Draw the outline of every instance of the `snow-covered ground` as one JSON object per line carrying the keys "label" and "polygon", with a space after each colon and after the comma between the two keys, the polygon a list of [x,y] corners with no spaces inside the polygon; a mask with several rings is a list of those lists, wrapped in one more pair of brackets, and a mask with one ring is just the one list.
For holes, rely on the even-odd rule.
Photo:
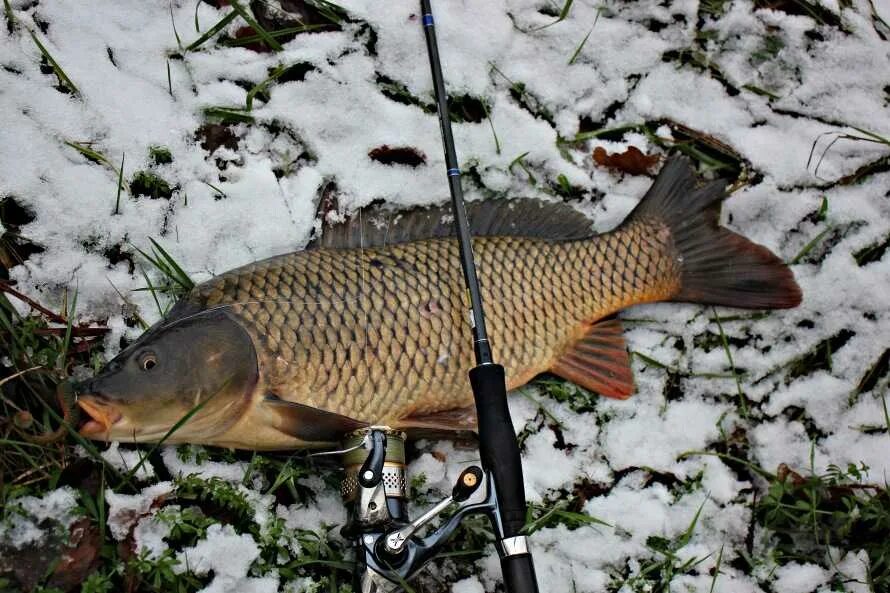
{"label": "snow-covered ground", "polygon": [[[549,197],[563,181],[583,196],[578,204],[602,231],[622,220],[652,181],[647,177],[623,175],[593,164],[593,147],[619,152],[632,144],[647,153],[659,152],[651,137],[634,130],[617,139],[562,142],[585,130],[649,122],[661,137],[684,125],[731,147],[749,165],[749,183],[725,202],[727,225],[792,262],[813,239],[819,239],[792,267],[805,295],[801,307],[764,316],[718,309],[736,370],[744,372],[737,386],[712,309],[671,303],[626,310],[629,347],[664,366],[635,357],[636,395],[627,401],[602,400],[584,413],[534,390],[510,400],[516,429],[526,431],[524,464],[529,500],[547,505],[589,482],[599,487],[582,511],[610,524],[540,529],[532,538],[540,582],[550,591],[597,592],[650,555],[648,536],[677,537],[703,508],[691,542],[680,554],[708,558],[673,583],[677,590],[709,590],[720,549],[723,557],[714,591],[812,591],[825,589],[836,571],[861,580],[866,571],[862,555],[838,556],[832,569],[790,564],[770,573],[768,542],[758,542],[763,574],[746,574],[730,564],[747,544],[755,483],[714,456],[683,453],[718,449],[731,440],[749,447],[749,460],[771,472],[782,462],[801,471],[864,462],[874,483],[890,480],[890,436],[885,427],[886,368],[866,379],[890,344],[890,257],[882,253],[890,236],[890,173],[886,164],[857,184],[834,183],[890,153],[888,145],[840,138],[814,167],[834,136],[861,129],[890,138],[890,30],[888,1],[818,2],[841,22],[821,25],[809,16],[755,9],[750,2],[730,2],[714,17],[695,1],[574,2],[566,19],[547,27],[561,8],[541,1],[436,2],[435,13],[449,91],[485,101],[490,118],[453,125],[462,167],[477,173],[466,189],[474,200],[494,193]],[[0,33],[0,197],[11,197],[35,216],[20,232],[45,250],[10,271],[20,290],[55,308],[65,287],[77,289],[78,316],[111,326],[106,352],[140,331],[125,324],[123,294],[149,323],[159,315],[140,272],[112,254],[149,248],[153,237],[198,281],[254,260],[304,247],[312,230],[320,189],[336,182],[341,206],[352,209],[379,199],[406,206],[444,202],[448,198],[436,116],[381,92],[395,85],[424,104],[431,104],[431,83],[415,2],[343,2],[351,21],[334,31],[298,35],[277,53],[222,46],[212,39],[193,52],[182,50],[230,11],[201,2],[10,0],[15,26]],[[280,579],[273,566],[247,574],[259,551],[253,536],[215,525],[205,540],[186,552],[194,572],[215,574],[208,591],[304,590],[312,583]],[[209,153],[196,137],[210,107],[243,108],[249,90],[280,65],[308,64],[302,79],[272,81],[253,102],[252,123],[232,124],[233,142]],[[242,485],[258,512],[282,517],[290,528],[313,529],[344,520],[335,490],[319,481],[317,507],[283,506]],[[140,521],[135,533],[147,550],[163,550],[165,529],[153,524],[152,498],[172,487],[161,481],[140,500],[108,493],[110,522],[121,516]],[[446,492],[472,453],[429,442],[411,469],[428,477],[423,490]],[[145,170],[164,179],[173,192],[169,199],[122,194],[118,215],[114,213],[120,163],[126,180]],[[367,155],[381,145],[415,147],[426,159],[419,167],[383,165]],[[492,590],[500,571],[492,549],[474,575],[453,586],[456,593]],[[69,521],[72,491],[60,491],[22,503],[41,517],[55,508]],[[27,29],[31,29],[79,91],[63,93]],[[240,484],[245,467],[212,467],[211,475]],[[3,537],[35,538],[36,523],[15,523]],[[67,142],[87,146],[108,159],[93,163]],[[116,449],[105,456],[108,462],[134,465],[131,455]],[[150,148],[168,148],[173,162],[153,162]],[[218,553],[239,556],[242,563],[219,565]],[[172,468],[181,465],[171,450],[163,458]],[[111,534],[128,533],[129,526],[112,525]],[[236,18],[228,32],[245,25]]]}

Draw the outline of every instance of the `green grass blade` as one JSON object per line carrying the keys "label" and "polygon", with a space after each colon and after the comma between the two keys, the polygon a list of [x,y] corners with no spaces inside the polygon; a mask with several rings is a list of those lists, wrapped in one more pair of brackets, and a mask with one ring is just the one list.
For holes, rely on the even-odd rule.
{"label": "green grass blade", "polygon": [[254,117],[238,108],[228,107],[208,107],[203,110],[205,117],[217,119],[227,123],[254,123]]}
{"label": "green grass blade", "polygon": [[128,480],[133,478],[138,471],[160,446],[164,444],[170,437],[184,425],[199,411],[218,394],[224,391],[232,380],[227,380],[217,392],[211,395],[206,399],[193,407],[174,424],[157,443],[154,443],[148,453],[140,457],[139,461],[126,475]]}
{"label": "green grass blade", "polygon": [[501,155],[501,146],[495,129],[490,115],[490,111],[486,102],[482,101],[481,103],[482,105],[494,139],[496,151],[496,154]]}
{"label": "green grass blade", "polygon": [[832,230],[832,226],[829,225],[811,240],[790,260],[789,264],[793,265],[799,263],[815,246],[819,244],[828,233]]}
{"label": "green grass blade", "polygon": [[9,0],[3,0],[4,4],[4,12],[7,23],[7,27],[11,32],[13,30],[17,23],[13,10],[10,4]]}
{"label": "green grass blade", "polygon": [[717,324],[723,348],[728,360],[735,382],[739,399],[740,409],[744,418],[748,417],[748,409],[746,399],[741,384],[739,374],[736,370],[727,338],[723,329],[722,324],[717,314],[716,309],[712,307],[714,318]]}
{"label": "green grass blade", "polygon": [[636,131],[643,127],[646,124],[626,124],[611,128],[607,128],[586,132],[579,133],[570,140],[564,140],[565,143],[574,144],[597,138],[604,135],[613,134],[629,131]]}
{"label": "green grass blade", "polygon": [[252,111],[254,98],[260,92],[265,90],[271,82],[275,81],[287,71],[288,66],[284,65],[280,65],[274,70],[270,76],[250,89],[247,94],[245,107],[245,111],[249,112]]}
{"label": "green grass blade", "polygon": [[116,173],[118,173],[117,169],[105,155],[85,145],[85,143],[81,143],[74,141],[64,141],[64,144],[78,151],[86,158],[90,161],[106,165]]}
{"label": "green grass blade", "polygon": [[231,6],[236,13],[254,30],[271,49],[277,52],[283,50],[283,48],[274,37],[269,34],[253,17],[248,10],[241,6],[237,0],[231,0]]}
{"label": "green grass blade", "polygon": [[174,16],[173,5],[172,0],[169,5],[169,8],[171,23],[176,41],[178,46],[181,51],[182,48],[182,42],[177,30]]}
{"label": "green grass blade", "polygon": [[670,366],[663,363],[638,351],[632,351],[632,355],[640,359],[648,366],[660,369],[671,370]]}
{"label": "green grass blade", "polygon": [[740,464],[768,480],[776,480],[776,475],[744,459],[727,454],[716,452],[700,450],[692,450],[682,453],[677,457],[678,461],[693,456],[713,456]]}
{"label": "green grass blade", "polygon": [[118,173],[118,183],[116,199],[115,208],[113,214],[118,216],[120,213],[120,199],[122,191],[123,185],[123,175],[125,159],[125,152],[122,155],[121,165]]}
{"label": "green grass blade", "polygon": [[195,285],[188,275],[179,265],[173,257],[156,241],[152,238],[149,239],[156,251],[163,257],[165,264],[166,262],[175,274],[170,277],[187,291],[191,290]]}
{"label": "green grass blade", "polygon": [[780,96],[765,89],[756,86],[752,84],[746,84],[742,86],[742,88],[751,92],[758,95],[763,96],[776,100],[781,98]]}
{"label": "green grass blade", "polygon": [[140,266],[140,271],[147,284],[147,288],[151,294],[158,310],[160,316],[163,317],[165,314],[165,310],[161,305],[159,300],[157,296],[157,289],[153,285],[149,277],[146,273],[144,269]]}
{"label": "green grass blade", "polygon": [[58,63],[52,56],[33,31],[29,29],[29,33],[35,43],[43,56],[48,62],[62,85],[67,87],[74,95],[80,97],[80,92],[78,88],[67,75]]}
{"label": "green grass blade", "polygon": [[[267,35],[277,40],[277,38],[325,28],[329,25],[321,24],[312,24],[293,27],[288,27],[266,32]],[[253,35],[249,35],[232,39],[228,39],[224,41],[224,45],[231,46],[241,46],[264,41],[264,38],[258,34]]]}
{"label": "green grass blade", "polygon": [[888,413],[888,408],[885,394],[882,394],[881,398],[886,429],[888,436],[890,436],[890,413]]}
{"label": "green grass blade", "polygon": [[566,0],[556,20],[531,30],[533,32],[542,30],[557,24],[565,20],[568,16],[570,12],[574,0]]}
{"label": "green grass blade", "polygon": [[[205,33],[185,48],[185,51],[195,51],[202,45],[221,31],[238,16],[238,12],[232,11],[225,16]],[[197,27],[197,7],[196,9],[196,29]]]}
{"label": "green grass blade", "polygon": [[856,126],[850,126],[853,128],[869,137],[872,141],[890,146],[890,139],[884,137],[877,134]]}
{"label": "green grass blade", "polygon": [[76,309],[77,299],[77,291],[75,290],[70,307],[67,307],[66,301],[66,321],[67,319],[65,334],[58,354],[57,363],[57,367],[60,373],[65,373],[68,350],[71,341],[71,337],[74,314]]}
{"label": "green grass blade", "polygon": [[204,0],[196,0],[194,14],[194,25],[196,33],[200,33],[200,27],[198,13],[200,7]]}
{"label": "green grass blade", "polygon": [[567,64],[570,65],[574,64],[593,31],[593,26],[591,28],[574,51]]}

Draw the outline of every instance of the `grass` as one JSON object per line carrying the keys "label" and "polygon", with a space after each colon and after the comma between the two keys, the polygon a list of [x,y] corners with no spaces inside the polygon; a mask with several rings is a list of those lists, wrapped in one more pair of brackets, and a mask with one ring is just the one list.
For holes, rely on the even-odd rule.
{"label": "grass", "polygon": [[612,528],[612,524],[582,512],[570,509],[575,506],[575,501],[571,498],[559,500],[547,506],[529,502],[526,517],[526,522],[522,532],[529,535],[541,529],[565,524],[570,530],[585,526],[598,525]]}
{"label": "grass", "polygon": [[116,195],[115,206],[113,213],[115,215],[120,215],[120,200],[122,191],[124,186],[123,179],[123,173],[125,161],[125,154],[126,153],[122,154],[121,163],[118,173],[117,191]]}
{"label": "grass", "polygon": [[120,174],[120,170],[117,169],[107,156],[92,147],[93,142],[80,142],[67,140],[69,141],[64,141],[64,144],[74,149],[90,161],[96,163],[102,164],[110,168],[116,173]]}
{"label": "grass", "polygon": [[714,314],[713,318],[717,324],[722,346],[726,355],[731,372],[735,382],[739,403],[739,407],[742,417],[748,417],[748,407],[745,395],[742,388],[740,376],[736,369],[732,356],[731,350],[719,316],[716,314],[716,309],[711,307]]}
{"label": "grass", "polygon": [[854,126],[848,126],[858,132],[858,134],[843,132],[831,131],[822,133],[814,140],[809,153],[806,164],[807,170],[813,164],[817,147],[822,139],[829,139],[815,163],[813,174],[818,177],[819,170],[824,159],[837,142],[843,140],[848,140],[856,142],[863,142],[881,145],[890,147],[890,138],[885,137],[860,127]]}
{"label": "grass", "polygon": [[890,591],[890,541],[885,537],[890,528],[890,494],[885,483],[868,482],[868,466],[851,464],[846,467],[830,466],[827,473],[802,475],[783,466],[770,481],[765,495],[755,507],[755,518],[774,538],[779,561],[809,562],[824,566],[831,546],[846,550],[864,550],[869,558],[868,582],[864,583],[872,591]]}
{"label": "grass", "polygon": [[146,289],[150,290],[155,295],[159,293],[177,298],[186,295],[194,288],[195,284],[174,258],[155,240],[150,238],[151,247],[148,252],[134,246],[135,250],[154,268],[164,280],[163,284],[155,287],[150,284]]}
{"label": "grass", "polygon": [[[306,2],[331,24],[309,24],[272,31],[268,31],[260,25],[250,10],[234,0],[228,3],[232,9],[209,29],[183,49],[187,52],[196,51],[227,28],[238,16],[253,30],[254,34],[225,41],[226,45],[248,45],[254,43],[261,42],[274,52],[281,52],[283,48],[278,39],[300,33],[328,28],[332,25],[339,25],[345,18],[345,11],[336,4],[322,0]],[[195,31],[200,33],[200,26],[198,18],[198,8],[201,4],[196,4],[194,16]],[[174,24],[174,31],[177,39],[177,43],[181,48],[181,43]]]}
{"label": "grass", "polygon": [[236,0],[231,0],[230,5],[235,12],[255,31],[257,36],[270,48],[275,51],[282,51],[283,47],[279,44],[277,40],[272,36],[254,19],[252,14],[247,10]]}
{"label": "grass", "polygon": [[671,591],[671,582],[678,576],[690,573],[710,556],[697,557],[693,556],[683,559],[679,553],[689,544],[693,536],[705,503],[703,502],[694,515],[686,530],[673,538],[652,535],[646,539],[646,547],[653,556],[640,562],[638,571],[623,583],[635,591],[644,591],[654,593],[663,593]]}
{"label": "grass", "polygon": [[532,31],[539,31],[548,28],[557,24],[565,20],[569,16],[571,9],[574,0],[565,0],[565,1],[557,16],[555,20],[549,23],[536,28],[532,29]]}
{"label": "grass", "polygon": [[[80,92],[78,88],[68,76],[60,65],[50,53],[40,40],[34,31],[29,29],[28,31],[35,44],[44,58],[50,66],[57,77],[60,86],[66,89],[75,96],[80,96]],[[7,17],[12,14],[7,3]]]}

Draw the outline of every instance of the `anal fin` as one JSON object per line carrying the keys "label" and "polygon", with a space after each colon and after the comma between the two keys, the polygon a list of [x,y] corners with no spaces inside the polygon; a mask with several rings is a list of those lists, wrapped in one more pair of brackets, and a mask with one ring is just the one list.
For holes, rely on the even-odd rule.
{"label": "anal fin", "polygon": [[624,400],[633,393],[634,387],[632,371],[620,320],[613,318],[600,321],[593,325],[584,337],[567,348],[556,360],[550,370],[555,374],[587,389],[605,396]]}
{"label": "anal fin", "polygon": [[471,405],[466,407],[450,409],[431,413],[414,415],[398,420],[393,427],[408,432],[415,438],[448,435],[455,433],[475,432],[477,428],[475,407]]}

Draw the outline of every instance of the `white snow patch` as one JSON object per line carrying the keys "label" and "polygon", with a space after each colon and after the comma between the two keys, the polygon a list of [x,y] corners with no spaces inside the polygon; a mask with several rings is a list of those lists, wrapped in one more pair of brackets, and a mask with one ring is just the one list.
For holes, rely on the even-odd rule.
{"label": "white snow patch", "polygon": [[146,453],[140,451],[121,449],[120,443],[114,442],[105,450],[100,453],[101,457],[113,467],[121,472],[128,475],[134,468],[139,467],[134,476],[136,479],[144,481],[149,479],[155,476],[154,467],[146,460],[143,462],[142,456]]}
{"label": "white snow patch", "polygon": [[7,501],[4,520],[0,522],[0,542],[19,550],[26,545],[40,543],[45,537],[47,528],[67,534],[71,525],[77,518],[76,509],[78,505],[77,494],[69,486],[46,492],[42,497],[24,496]]}
{"label": "white snow patch", "polygon": [[233,483],[241,483],[244,479],[249,464],[245,462],[230,463],[208,460],[197,461],[181,459],[177,454],[176,447],[169,446],[162,449],[162,458],[166,467],[173,477],[183,477],[191,475],[195,475],[203,479],[218,478]]}
{"label": "white snow patch", "polygon": [[109,506],[107,520],[107,524],[113,537],[120,541],[126,538],[135,524],[144,516],[150,513],[153,507],[158,505],[174,491],[173,482],[165,481],[144,488],[139,494],[129,495],[116,493],[107,488],[105,494],[105,500]]}
{"label": "white snow patch", "polygon": [[792,562],[781,566],[775,572],[776,579],[773,585],[777,591],[782,591],[786,593],[809,593],[816,590],[828,581],[832,572],[814,564],[802,564],[798,562]]}
{"label": "white snow patch", "polygon": [[200,576],[213,572],[215,578],[199,593],[232,593],[236,592],[257,593],[275,593],[278,589],[279,577],[248,577],[249,568],[260,555],[260,550],[255,540],[248,534],[238,534],[231,525],[210,525],[207,531],[207,537],[192,547],[184,550],[177,555],[178,563],[173,570],[178,573],[189,571]]}

